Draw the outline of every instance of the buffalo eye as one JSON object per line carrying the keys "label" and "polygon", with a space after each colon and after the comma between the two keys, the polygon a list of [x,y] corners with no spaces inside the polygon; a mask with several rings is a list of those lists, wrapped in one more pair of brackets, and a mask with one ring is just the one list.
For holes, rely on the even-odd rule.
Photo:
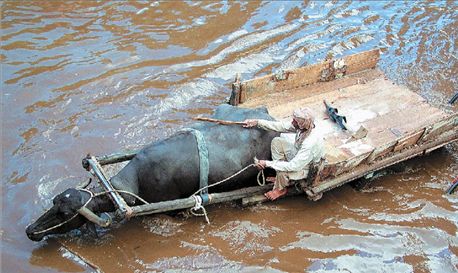
{"label": "buffalo eye", "polygon": [[72,214],[68,211],[60,211],[60,212],[56,214],[56,217],[61,221],[65,221],[69,219],[73,214]]}
{"label": "buffalo eye", "polygon": [[73,215],[75,213],[69,208],[64,206],[63,208],[62,205],[59,209],[60,214],[67,218]]}

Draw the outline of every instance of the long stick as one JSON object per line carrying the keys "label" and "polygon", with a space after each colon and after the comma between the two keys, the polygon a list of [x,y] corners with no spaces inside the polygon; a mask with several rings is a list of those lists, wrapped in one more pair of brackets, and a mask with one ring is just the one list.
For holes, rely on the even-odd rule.
{"label": "long stick", "polygon": [[450,99],[449,104],[453,104],[454,102],[458,100],[458,92]]}
{"label": "long stick", "polygon": [[[108,155],[100,156],[96,156],[96,158],[100,165],[105,165],[117,163],[130,160],[139,152],[137,151],[127,151],[125,152],[119,153],[115,153]],[[228,121],[216,119],[201,117],[195,117],[194,120],[212,122],[224,125],[242,125],[246,124],[244,122]],[[86,169],[87,163],[87,158],[83,159],[83,167],[85,167]]]}
{"label": "long stick", "polygon": [[211,118],[199,117],[195,117],[194,120],[204,121],[217,123],[223,125],[245,125],[245,123],[243,122],[230,121],[215,119]]}
{"label": "long stick", "polygon": [[81,261],[89,267],[93,268],[96,272],[103,272],[100,268],[100,267],[95,264],[84,257],[75,251],[73,250],[60,240],[57,241],[61,244],[61,247],[69,252],[73,255],[80,259]]}
{"label": "long stick", "polygon": [[[182,209],[190,208],[194,207],[195,203],[195,199],[191,195],[191,197],[186,198],[147,204],[135,206],[131,207],[133,211],[133,216],[145,215],[177,210]],[[264,193],[272,189],[272,185],[266,185],[260,186],[249,187],[227,192],[217,193],[210,193],[210,204],[214,204],[219,203],[237,200],[247,197],[255,195]]]}

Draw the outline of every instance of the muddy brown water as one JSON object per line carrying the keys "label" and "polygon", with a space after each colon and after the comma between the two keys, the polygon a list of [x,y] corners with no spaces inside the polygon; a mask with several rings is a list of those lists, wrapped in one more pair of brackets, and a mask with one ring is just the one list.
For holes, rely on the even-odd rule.
{"label": "muddy brown water", "polygon": [[458,173],[458,147],[456,143],[422,157],[411,160],[378,174],[367,188],[358,191],[347,185],[326,193],[321,201],[314,202],[298,197],[243,209],[231,203],[208,208],[211,225],[207,225],[202,218],[183,219],[164,215],[138,218],[101,232],[97,239],[74,232],[66,236],[33,243],[25,235],[24,228],[50,206],[52,196],[90,177],[80,166],[80,159],[89,152],[98,155],[138,148],[150,142],[167,136],[190,123],[193,116],[210,114],[229,94],[229,85],[237,72],[247,79],[288,68],[380,47],[383,51],[380,67],[394,82],[406,85],[436,106],[449,111],[458,111],[445,103],[458,90],[457,45],[458,14],[456,2],[336,2],[245,2],[65,1],[2,1],[1,6],[2,177],[1,190],[1,272],[91,272],[97,269],[106,272],[156,272],[160,271],[249,272],[456,272],[458,268],[458,195],[448,196],[443,193]]}

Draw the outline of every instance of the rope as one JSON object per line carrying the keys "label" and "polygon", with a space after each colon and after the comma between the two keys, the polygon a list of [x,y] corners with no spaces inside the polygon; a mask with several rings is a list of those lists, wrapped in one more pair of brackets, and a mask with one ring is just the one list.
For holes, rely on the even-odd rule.
{"label": "rope", "polygon": [[[202,190],[207,189],[211,187],[216,186],[225,182],[235,177],[246,170],[251,167],[255,167],[255,164],[250,164],[239,171],[228,177],[222,180],[212,184],[204,187],[200,189],[190,196],[193,196],[201,192]],[[258,173],[257,180],[259,185],[261,186],[265,185],[265,178],[263,170],[262,170]],[[262,182],[259,181],[259,177],[261,176],[262,173]]]}
{"label": "rope", "polygon": [[[93,198],[96,197],[107,194],[110,192],[115,192],[128,194],[135,197],[136,198],[145,204],[149,203],[137,195],[133,193],[126,191],[122,190],[118,190],[106,191],[95,194],[91,191],[84,188],[79,188],[76,190],[83,191],[84,191],[90,194],[90,197],[82,207],[86,207]],[[70,218],[56,225],[55,225],[43,230],[32,233],[34,234],[39,234],[44,233],[62,226],[73,220],[79,213],[77,212]],[[206,213],[204,208],[204,213]],[[84,186],[87,187],[88,185]]]}
{"label": "rope", "polygon": [[[196,194],[198,194],[205,189],[221,184],[237,176],[246,170],[251,167],[255,167],[255,164],[250,164],[239,171],[228,177],[222,180],[212,184],[204,187],[200,189],[191,195],[196,201],[195,206],[189,211],[195,216],[205,216],[206,221],[209,225],[210,223],[208,216],[207,212],[204,206],[202,206],[202,198]],[[124,193],[130,195],[134,197],[145,204],[150,204],[139,196],[131,192],[122,190],[111,190],[109,191],[105,191],[95,194],[91,193],[91,198],[96,197],[107,194],[111,192]],[[265,185],[265,178],[264,171],[260,170],[257,175],[257,181],[258,185],[263,186]],[[198,210],[202,210],[202,213],[197,213]],[[73,218],[68,220],[69,221],[73,219],[77,215],[74,215]],[[86,191],[91,192],[84,189],[80,189]],[[259,179],[262,177],[262,180]]]}
{"label": "rope", "polygon": [[[191,195],[195,200],[195,205],[190,211],[192,215],[197,216],[205,216],[207,223],[210,224],[210,223],[206,210],[202,204],[202,199],[201,197],[196,194],[198,194],[204,190],[209,188],[223,183],[235,177],[246,170],[251,167],[255,167],[257,165],[253,164],[250,164],[239,171],[228,177],[222,180],[217,182],[210,185],[208,185],[200,189],[193,194]],[[260,170],[257,175],[257,181],[258,185],[263,186],[264,186],[266,182],[265,179],[264,170]],[[195,212],[200,209],[201,209],[203,213],[197,213]],[[260,181],[260,177],[262,177],[262,181]]]}
{"label": "rope", "polygon": [[[264,186],[266,183],[264,172],[264,170],[260,170],[257,175],[257,182],[259,186]],[[260,176],[262,176],[262,181],[259,180]]]}
{"label": "rope", "polygon": [[123,190],[108,190],[110,191],[105,191],[98,193],[94,195],[95,197],[110,193],[111,192],[123,193],[128,194],[136,198],[140,201],[144,203],[145,204],[149,204],[149,203],[139,196],[131,192]]}
{"label": "rope", "polygon": [[[210,223],[206,210],[204,206],[202,206],[202,199],[201,197],[196,195],[192,195],[192,196],[195,200],[195,206],[189,211],[195,216],[205,216],[206,221],[209,225]],[[199,210],[200,208],[202,211],[202,213],[198,213],[195,211]]]}
{"label": "rope", "polygon": [[[202,204],[202,198],[198,194],[202,191],[211,187],[216,186],[225,182],[237,176],[246,170],[251,167],[255,167],[255,164],[250,164],[239,171],[228,177],[222,180],[212,184],[204,187],[200,189],[191,195],[195,200],[195,206],[189,211],[195,216],[205,216],[207,224],[211,224],[210,223],[205,207]],[[107,194],[111,192],[124,193],[130,195],[134,197],[145,204],[150,204],[139,196],[131,192],[123,190],[112,190],[100,192],[95,194],[88,190],[84,189],[79,189],[88,192],[92,195],[89,201],[84,205],[85,207],[92,198]],[[265,179],[264,171],[260,170],[257,175],[257,182],[259,186],[264,186],[266,182]],[[72,218],[63,223],[58,226],[60,226],[70,221],[78,215],[76,213]],[[41,233],[56,227],[53,227],[47,230],[39,232]],[[202,210],[202,213],[197,213],[198,210]],[[262,180],[259,179],[262,177]]]}
{"label": "rope", "polygon": [[[80,214],[77,212],[70,218],[56,225],[55,225],[43,230],[35,232],[32,233],[35,234],[39,234],[44,233],[51,230],[55,229],[62,226],[67,223],[71,221],[77,216]],[[90,195],[90,197],[82,207],[86,207],[89,203],[94,197],[94,194],[90,191],[86,189],[77,189],[79,190],[88,192]],[[50,209],[46,210],[49,211],[49,210]]]}

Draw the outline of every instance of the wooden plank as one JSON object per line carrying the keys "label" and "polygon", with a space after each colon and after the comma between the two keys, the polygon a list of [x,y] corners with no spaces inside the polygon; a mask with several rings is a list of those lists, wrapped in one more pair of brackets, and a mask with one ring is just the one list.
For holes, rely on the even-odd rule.
{"label": "wooden plank", "polygon": [[397,152],[413,145],[417,143],[420,138],[423,134],[425,130],[425,128],[423,128],[398,140],[396,145],[393,150],[395,152]]}
{"label": "wooden plank", "polygon": [[426,151],[439,148],[451,142],[458,140],[458,130],[452,130],[447,132],[434,140],[423,145],[413,146],[412,148],[403,150],[389,157],[383,158],[382,160],[378,161],[371,165],[361,165],[354,169],[354,170],[341,175],[335,178],[329,179],[324,181],[317,186],[312,188],[313,194],[318,194],[329,190],[356,179],[364,176],[368,174],[379,170],[422,154]]}
{"label": "wooden plank", "polygon": [[356,54],[348,56],[349,57],[345,59],[346,64],[348,62],[347,68],[347,72],[345,73],[350,74],[355,73],[365,69],[369,69],[374,68],[376,67],[380,58],[380,51],[377,49],[369,51],[360,54]]}
{"label": "wooden plank", "polygon": [[208,122],[215,123],[222,125],[235,125],[239,126],[247,124],[245,122],[237,121],[233,121],[216,119],[212,118],[204,117],[194,117],[193,120]]}
{"label": "wooden plank", "polygon": [[[262,105],[267,106],[271,115],[277,118],[281,118],[290,115],[296,109],[306,105],[312,112],[315,117],[317,128],[322,131],[326,139],[326,148],[328,164],[345,161],[364,152],[358,153],[351,153],[341,147],[350,136],[347,132],[339,130],[326,116],[322,101],[326,99],[333,101],[333,105],[339,108],[341,114],[346,115],[349,122],[354,122],[356,126],[362,125],[369,131],[363,143],[373,147],[379,147],[369,160],[373,161],[376,157],[383,156],[392,151],[393,146],[397,144],[396,140],[413,131],[426,126],[444,117],[444,113],[438,109],[432,107],[420,96],[410,91],[406,87],[394,85],[391,81],[384,78],[383,74],[376,70],[366,71],[357,76],[352,76],[342,79],[313,85],[280,93],[269,94],[265,96],[251,100],[241,106],[246,107],[254,107]],[[326,167],[325,171],[331,175],[336,175],[335,167]]]}
{"label": "wooden plank", "polygon": [[[322,75],[324,70],[328,69],[333,64],[335,60],[328,60],[321,63],[311,65],[295,69],[284,70],[280,74],[272,74],[251,80],[245,81],[241,83],[241,94],[240,103],[244,103],[246,101],[266,94],[298,88],[306,85],[310,85],[322,81]],[[342,59],[345,65],[345,70],[344,74],[348,75],[354,73],[369,69],[375,68],[379,59],[380,51],[377,49],[344,57]]]}
{"label": "wooden plank", "polygon": [[[105,165],[117,163],[130,160],[139,152],[137,151],[127,151],[125,152],[115,153],[107,155],[101,156],[96,156],[96,160],[98,161],[100,165]],[[89,167],[87,160],[88,159],[87,157],[82,160],[83,167],[86,169]]]}
{"label": "wooden plank", "polygon": [[435,138],[442,133],[451,129],[454,127],[458,126],[458,113],[449,116],[433,124],[426,129],[425,133],[421,139],[420,141],[421,143],[433,140]]}
{"label": "wooden plank", "polygon": [[239,105],[240,101],[241,91],[241,83],[240,81],[241,75],[238,73],[235,78],[235,80],[233,84],[232,85],[232,90],[231,95],[229,100],[229,104],[233,106],[235,106]]}
{"label": "wooden plank", "polygon": [[340,175],[340,174],[344,173],[353,169],[363,162],[363,161],[367,159],[372,152],[372,151],[364,153],[363,154],[352,157],[345,161],[342,167],[338,170],[337,169],[336,175]]}
{"label": "wooden plank", "polygon": [[374,150],[370,155],[367,160],[368,163],[372,163],[375,160],[379,158],[384,156],[393,151],[395,144],[396,146],[397,141],[396,140],[387,143],[376,148]]}
{"label": "wooden plank", "polygon": [[323,167],[323,169],[320,174],[320,180],[324,180],[330,177],[336,177],[336,174],[338,170],[342,168],[343,163],[341,162],[337,163],[327,164]]}
{"label": "wooden plank", "polygon": [[[356,85],[360,82],[366,82],[383,77],[383,73],[377,69],[372,70],[367,70],[356,74],[352,74],[340,79],[329,82],[322,82],[307,86],[294,89],[266,94],[260,97],[252,98],[240,105],[240,107],[249,108],[264,106],[268,108],[271,115],[277,118],[283,118],[291,114],[293,109],[298,108],[296,106],[313,104],[315,102],[319,103],[320,107],[324,110],[322,102],[324,98],[328,99],[332,98],[336,98],[343,95],[349,87]],[[370,89],[365,92],[371,92]],[[356,96],[359,92],[355,92]]]}
{"label": "wooden plank", "polygon": [[378,147],[384,145],[400,138],[411,132],[425,127],[444,118],[445,113],[437,109],[432,107],[426,103],[419,102],[418,104],[410,103],[408,108],[403,108],[399,109],[393,108],[389,109],[385,114],[366,121],[361,124],[368,129],[368,133],[367,138],[374,147]]}

